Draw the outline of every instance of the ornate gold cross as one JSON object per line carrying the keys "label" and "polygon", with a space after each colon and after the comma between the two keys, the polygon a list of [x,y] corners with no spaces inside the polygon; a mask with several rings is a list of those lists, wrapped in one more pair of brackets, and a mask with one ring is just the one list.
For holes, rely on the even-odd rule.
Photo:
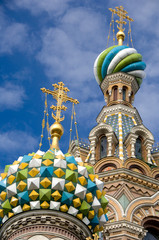
{"label": "ornate gold cross", "polygon": [[61,110],[67,111],[65,110],[68,108],[61,104],[64,102],[69,101],[74,103],[77,104],[79,103],[77,99],[73,99],[73,98],[67,96],[67,92],[70,90],[66,87],[64,87],[64,83],[62,82],[57,83],[59,84],[52,84],[53,88],[54,86],[54,91],[48,90],[50,89],[41,88],[42,92],[49,94],[50,94],[54,97],[53,98],[57,100],[57,104],[56,106],[52,105],[50,108],[57,112],[55,116],[52,111],[52,116],[55,120],[55,121],[59,123],[60,122],[64,120],[64,115],[62,118],[61,115]]}
{"label": "ornate gold cross", "polygon": [[116,9],[109,8],[109,10],[115,14],[117,14],[119,16],[119,20],[116,20],[116,22],[120,25],[117,25],[117,27],[120,31],[124,31],[126,29],[123,29],[123,25],[126,25],[126,21],[123,20],[126,19],[130,21],[135,21],[126,14],[128,13],[125,9],[124,11],[124,7],[122,6],[119,7],[116,7]]}

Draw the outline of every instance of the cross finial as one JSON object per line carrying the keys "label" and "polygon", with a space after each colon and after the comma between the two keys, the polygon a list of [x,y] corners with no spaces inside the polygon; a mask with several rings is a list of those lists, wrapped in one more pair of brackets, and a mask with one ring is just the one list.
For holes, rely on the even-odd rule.
{"label": "cross finial", "polygon": [[124,11],[124,7],[122,6],[118,7],[115,7],[116,9],[109,8],[109,10],[113,13],[118,15],[119,16],[119,20],[116,20],[117,24],[118,24],[117,27],[119,30],[118,34],[117,32],[117,36],[118,44],[121,45],[122,45],[125,37],[123,25],[126,25],[127,22],[124,19],[128,20],[129,22],[131,21],[135,21],[126,14],[128,13],[125,9]]}
{"label": "cross finial", "polygon": [[94,240],[98,240],[99,238],[98,234],[96,232],[94,235],[93,233]]}
{"label": "cross finial", "polygon": [[66,87],[64,87],[64,83],[62,82],[57,83],[59,84],[52,84],[52,85],[54,88],[54,90],[52,91],[48,89],[42,88],[41,87],[42,92],[49,94],[50,94],[54,97],[53,98],[57,100],[57,104],[56,106],[52,105],[51,108],[52,110],[56,111],[56,116],[52,111],[52,116],[54,120],[55,118],[55,122],[50,128],[50,130],[52,141],[51,149],[56,148],[54,149],[59,149],[59,140],[63,134],[64,131],[62,125],[59,123],[64,120],[64,115],[62,118],[61,116],[61,112],[62,110],[66,111],[67,107],[66,107],[61,103],[69,101],[75,103],[75,104],[79,103],[77,99],[73,99],[73,98],[67,96],[67,92],[70,90]]}
{"label": "cross finial", "polygon": [[57,100],[57,104],[56,106],[52,105],[50,108],[57,112],[55,116],[52,112],[52,117],[54,118],[56,122],[60,122],[64,120],[64,115],[62,118],[61,115],[61,110],[62,110],[66,111],[67,107],[66,107],[61,103],[68,101],[72,102],[76,104],[79,103],[77,99],[73,99],[73,98],[67,96],[67,92],[70,90],[66,87],[64,87],[64,83],[62,82],[57,83],[59,84],[52,84],[53,88],[54,86],[54,91],[48,90],[50,89],[41,88],[42,92],[50,94]]}

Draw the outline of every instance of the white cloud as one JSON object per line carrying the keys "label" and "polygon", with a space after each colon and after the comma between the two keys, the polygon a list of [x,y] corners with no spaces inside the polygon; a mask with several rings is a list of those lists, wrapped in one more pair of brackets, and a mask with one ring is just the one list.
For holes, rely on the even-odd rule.
{"label": "white cloud", "polygon": [[26,98],[25,92],[23,88],[17,85],[12,84],[8,82],[2,87],[0,87],[0,109],[1,111],[5,109],[10,109],[14,110],[19,108],[22,107],[23,103],[24,103],[24,99]]}
{"label": "white cloud", "polygon": [[14,49],[18,49],[20,51],[26,50],[26,46],[28,37],[28,30],[26,25],[21,23],[14,22],[9,21],[5,15],[1,6],[0,11],[0,23],[1,21],[0,32],[1,37],[0,44],[0,53],[2,54],[7,53],[11,54]]}
{"label": "white cloud", "polygon": [[37,139],[30,134],[29,133],[18,130],[11,130],[13,131],[4,132],[0,132],[0,152],[4,153],[7,152],[11,154],[14,154],[18,152],[18,151],[21,152],[33,151],[38,145]]}
{"label": "white cloud", "polygon": [[18,8],[29,10],[33,15],[37,15],[42,13],[45,12],[49,14],[49,15],[53,15],[57,16],[61,14],[65,11],[68,6],[68,5],[71,0],[45,0],[41,1],[37,0],[13,0],[12,3],[9,3],[8,6],[9,7],[12,9],[16,10]]}

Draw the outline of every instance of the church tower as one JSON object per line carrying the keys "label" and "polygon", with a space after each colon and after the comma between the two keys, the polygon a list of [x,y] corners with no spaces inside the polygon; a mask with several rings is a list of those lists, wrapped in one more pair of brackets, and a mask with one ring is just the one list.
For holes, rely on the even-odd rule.
{"label": "church tower", "polygon": [[[134,47],[130,47],[124,44],[125,35],[123,26],[128,22],[134,21],[127,14],[123,7],[121,6],[110,10],[112,14],[118,16],[117,24],[118,31],[116,35],[118,43],[118,45],[114,45],[101,52],[95,61],[94,66],[94,74],[97,81],[103,94],[106,104],[102,109],[96,118],[97,124],[89,133],[90,147],[89,157],[85,160],[94,166],[95,171],[99,174],[100,178],[104,183],[104,188],[106,192],[106,196],[109,201],[108,209],[108,218],[109,220],[105,226],[103,234],[105,240],[126,240],[149,239],[159,239],[159,166],[159,158],[158,149],[153,148],[154,138],[151,132],[145,127],[137,110],[133,105],[134,98],[145,76],[144,70],[146,65],[142,59],[142,55],[138,53]],[[81,144],[81,156],[87,148]],[[71,148],[74,152],[75,146],[72,142]],[[129,27],[129,34],[131,32]]]}

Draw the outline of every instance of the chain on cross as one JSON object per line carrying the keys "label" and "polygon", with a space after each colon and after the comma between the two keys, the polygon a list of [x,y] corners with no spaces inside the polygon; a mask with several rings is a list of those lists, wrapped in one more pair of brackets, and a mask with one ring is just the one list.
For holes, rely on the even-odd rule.
{"label": "chain on cross", "polygon": [[64,87],[64,83],[62,82],[57,83],[59,84],[52,84],[53,88],[54,86],[54,91],[48,90],[50,89],[41,88],[42,92],[50,94],[54,97],[53,98],[57,100],[57,104],[56,106],[52,105],[50,108],[55,111],[56,111],[56,115],[55,116],[52,111],[52,115],[53,119],[55,119],[56,122],[60,122],[64,120],[64,115],[62,118],[61,116],[61,112],[62,110],[66,111],[67,107],[66,107],[61,103],[69,101],[76,104],[78,104],[79,103],[77,99],[73,99],[73,98],[67,96],[67,92],[70,90],[66,87]]}
{"label": "chain on cross", "polygon": [[135,21],[126,14],[128,13],[125,9],[124,11],[124,7],[122,6],[119,7],[115,7],[116,9],[109,8],[109,10],[113,13],[118,15],[119,16],[119,20],[116,20],[117,24],[118,23],[117,27],[120,31],[124,31],[126,29],[123,29],[123,25],[126,25],[126,21],[123,20],[126,19],[130,22],[131,21]]}

